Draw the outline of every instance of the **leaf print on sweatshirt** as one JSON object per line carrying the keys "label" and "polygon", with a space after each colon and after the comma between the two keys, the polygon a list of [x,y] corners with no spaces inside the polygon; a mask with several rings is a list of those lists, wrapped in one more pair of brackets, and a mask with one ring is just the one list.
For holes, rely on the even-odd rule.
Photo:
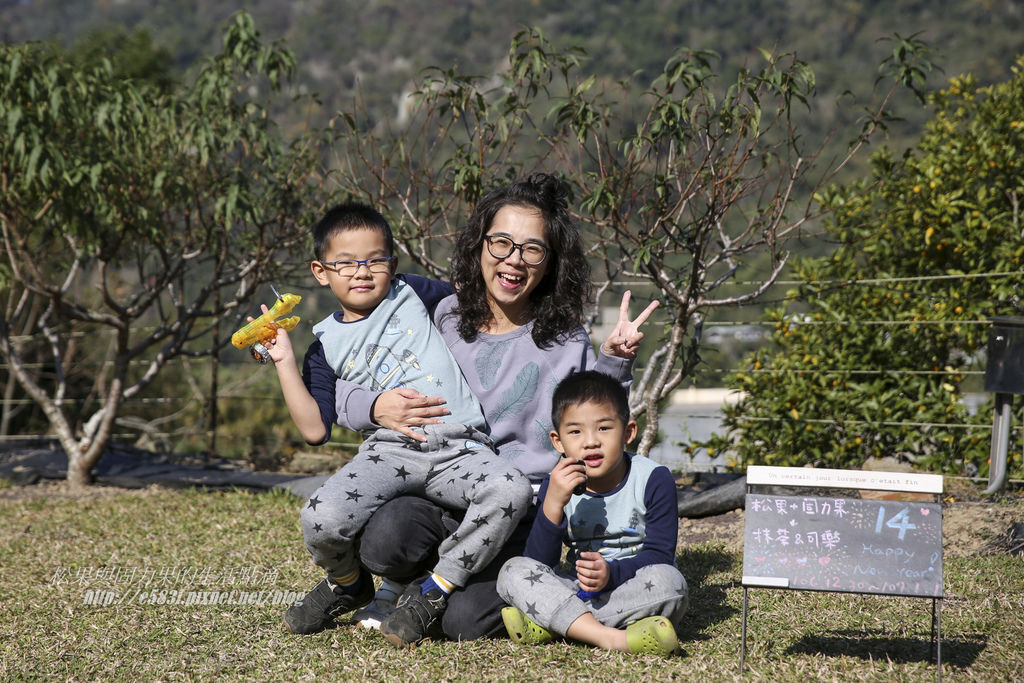
{"label": "leaf print on sweatshirt", "polygon": [[549,420],[538,420],[535,421],[536,434],[538,443],[544,447],[545,452],[554,452],[555,449],[550,439],[550,432],[552,429]]}
{"label": "leaf print on sweatshirt", "polygon": [[500,403],[495,411],[489,416],[488,422],[493,425],[503,420],[517,417],[531,404],[537,393],[540,376],[538,365],[534,362],[528,362],[520,371],[511,386],[502,393]]}
{"label": "leaf print on sweatshirt", "polygon": [[504,357],[511,347],[511,341],[500,341],[502,342],[480,344],[481,348],[474,358],[474,366],[483,388],[488,391],[493,388],[497,380]]}
{"label": "leaf print on sweatshirt", "polygon": [[553,375],[549,375],[547,383],[547,398],[552,399],[555,391],[560,383],[562,378],[559,378]]}

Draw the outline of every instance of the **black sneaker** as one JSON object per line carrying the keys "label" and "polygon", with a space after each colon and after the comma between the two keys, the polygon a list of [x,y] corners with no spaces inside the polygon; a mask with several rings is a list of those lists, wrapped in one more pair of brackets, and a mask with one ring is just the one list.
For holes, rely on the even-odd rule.
{"label": "black sneaker", "polygon": [[381,622],[380,631],[385,638],[397,646],[415,646],[437,633],[440,619],[447,605],[447,595],[439,589],[432,589],[423,595],[419,583],[411,583],[396,603],[395,610]]}
{"label": "black sneaker", "polygon": [[361,584],[357,593],[351,594],[342,592],[341,588],[327,577],[319,583],[305,596],[289,607],[284,614],[284,624],[289,632],[300,635],[316,633],[324,630],[330,626],[336,617],[367,605],[374,597],[374,586],[372,578],[368,573],[361,576]]}

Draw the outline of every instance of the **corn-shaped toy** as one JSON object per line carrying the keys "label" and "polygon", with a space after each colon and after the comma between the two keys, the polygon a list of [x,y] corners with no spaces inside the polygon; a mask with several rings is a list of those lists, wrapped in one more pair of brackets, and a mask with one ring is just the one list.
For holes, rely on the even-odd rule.
{"label": "corn-shaped toy", "polygon": [[301,319],[297,315],[285,318],[300,301],[302,297],[294,294],[287,293],[279,296],[273,307],[259,317],[248,323],[232,335],[231,342],[237,348],[242,349],[248,347],[251,355],[260,363],[267,363],[270,358],[268,350],[264,344],[276,336],[277,328],[282,328],[289,332],[293,330]]}

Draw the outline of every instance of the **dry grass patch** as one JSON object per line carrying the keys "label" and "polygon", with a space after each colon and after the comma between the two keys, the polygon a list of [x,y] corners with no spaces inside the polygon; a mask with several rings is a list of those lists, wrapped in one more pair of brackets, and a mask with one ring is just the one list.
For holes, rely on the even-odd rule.
{"label": "dry grass patch", "polygon": [[[302,545],[298,519],[299,502],[288,494],[149,489],[137,491],[108,490],[84,497],[63,496],[55,489],[38,488],[49,495],[6,495],[11,489],[0,490],[0,679],[55,678],[74,680],[112,679],[342,680],[738,680],[741,605],[740,552],[727,538],[681,544],[678,563],[691,585],[691,614],[679,632],[686,654],[673,660],[631,657],[566,643],[521,649],[504,640],[430,643],[416,650],[396,650],[375,633],[345,626],[307,638],[288,635],[279,625],[284,604],[271,604],[274,595],[307,589],[319,578]],[[929,602],[914,599],[766,590],[750,591],[748,679],[824,679],[912,680],[933,678],[936,672],[928,651]],[[1024,570],[1020,559],[999,553],[989,544],[987,554],[947,558],[943,631],[944,673],[968,680],[1014,679],[1024,663],[1019,643],[1024,636]],[[184,596],[216,592],[270,596],[247,604],[170,604]]]}

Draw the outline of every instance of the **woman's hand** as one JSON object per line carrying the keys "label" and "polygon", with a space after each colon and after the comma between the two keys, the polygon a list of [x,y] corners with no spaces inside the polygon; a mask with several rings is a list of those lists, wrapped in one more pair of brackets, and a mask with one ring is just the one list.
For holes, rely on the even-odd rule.
{"label": "woman's hand", "polygon": [[397,388],[381,394],[374,403],[371,416],[374,422],[381,426],[401,433],[418,441],[426,441],[426,436],[414,431],[409,427],[443,423],[439,416],[450,414],[443,398],[435,396],[426,396],[412,388]]}
{"label": "woman's hand", "polygon": [[600,553],[589,551],[581,553],[575,567],[579,585],[585,591],[592,593],[597,593],[601,591],[607,586],[610,579],[610,574],[607,562]]}
{"label": "woman's hand", "polygon": [[644,334],[638,330],[660,303],[656,300],[651,302],[644,311],[633,320],[629,321],[629,305],[631,292],[627,290],[623,295],[619,311],[619,317],[616,325],[601,348],[606,355],[624,358],[635,358]]}

